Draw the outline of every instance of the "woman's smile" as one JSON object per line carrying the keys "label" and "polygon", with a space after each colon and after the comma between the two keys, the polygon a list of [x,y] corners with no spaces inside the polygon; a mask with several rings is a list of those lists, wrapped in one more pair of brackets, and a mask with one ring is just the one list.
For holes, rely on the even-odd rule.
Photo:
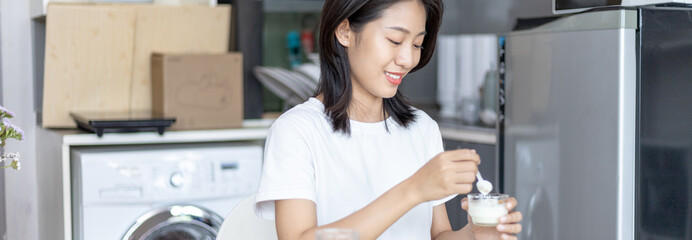
{"label": "woman's smile", "polygon": [[387,80],[391,83],[395,85],[399,85],[401,83],[404,73],[398,73],[388,72],[386,71],[384,72]]}

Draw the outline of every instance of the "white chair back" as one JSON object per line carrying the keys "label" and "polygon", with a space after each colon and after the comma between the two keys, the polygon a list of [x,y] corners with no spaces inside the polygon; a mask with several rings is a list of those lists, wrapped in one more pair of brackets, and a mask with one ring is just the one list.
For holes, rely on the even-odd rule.
{"label": "white chair back", "polygon": [[261,219],[255,215],[253,208],[255,201],[255,195],[254,194],[245,199],[236,206],[233,209],[224,220],[222,225],[217,235],[217,240],[278,240],[274,221]]}

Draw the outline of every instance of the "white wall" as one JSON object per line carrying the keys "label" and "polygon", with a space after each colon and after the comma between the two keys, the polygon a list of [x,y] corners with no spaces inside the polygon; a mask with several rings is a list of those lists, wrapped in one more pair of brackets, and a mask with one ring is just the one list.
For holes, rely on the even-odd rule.
{"label": "white wall", "polygon": [[[6,239],[6,226],[5,215],[6,217],[5,210],[5,190],[4,183],[5,173],[4,171],[0,171],[0,239]],[[2,77],[1,75],[2,71],[1,64],[0,65],[0,105],[2,105],[2,80],[1,82]],[[0,56],[2,53],[2,47],[0,43]],[[0,149],[0,153],[3,153],[2,149]],[[2,6],[0,4],[0,10]],[[0,61],[1,63],[1,58]]]}
{"label": "white wall", "polygon": [[13,120],[14,124],[22,128],[25,132],[26,140],[21,142],[17,141],[8,141],[5,147],[5,151],[20,152],[22,165],[22,169],[18,171],[4,169],[5,177],[4,181],[6,202],[5,201],[6,219],[0,219],[7,224],[7,234],[6,239],[18,240],[39,238],[38,228],[37,185],[36,164],[36,143],[35,139],[36,117],[33,106],[33,90],[31,20],[29,14],[29,1],[21,0],[0,0],[0,41],[2,52],[1,58],[2,102],[4,106],[14,112],[16,116]]}

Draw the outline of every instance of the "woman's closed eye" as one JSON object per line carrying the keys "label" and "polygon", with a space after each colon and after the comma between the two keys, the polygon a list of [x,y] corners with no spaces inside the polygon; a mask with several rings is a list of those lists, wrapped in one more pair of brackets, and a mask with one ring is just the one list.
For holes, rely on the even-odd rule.
{"label": "woman's closed eye", "polygon": [[[390,42],[396,46],[398,46],[402,44],[402,42],[398,42],[391,39],[388,39]],[[418,44],[413,44],[413,47],[417,49],[423,49],[423,46]]]}
{"label": "woman's closed eye", "polygon": [[398,42],[391,39],[388,39],[391,43],[397,46],[399,46],[401,43],[402,42]]}

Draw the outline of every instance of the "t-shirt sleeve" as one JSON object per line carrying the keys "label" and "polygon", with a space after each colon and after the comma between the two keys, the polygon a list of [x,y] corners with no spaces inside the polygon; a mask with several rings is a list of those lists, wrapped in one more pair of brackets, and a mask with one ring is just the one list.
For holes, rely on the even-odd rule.
{"label": "t-shirt sleeve", "polygon": [[[434,157],[438,154],[444,151],[443,142],[441,135],[440,129],[437,123],[433,120],[429,118],[428,130],[427,128],[428,138],[427,142],[431,144],[427,147],[428,151],[428,161]],[[456,196],[456,194],[453,194],[444,198],[436,200],[431,201],[433,206],[436,206],[440,204],[443,204]]]}
{"label": "t-shirt sleeve", "polygon": [[314,202],[316,198],[314,165],[311,159],[305,132],[301,132],[305,128],[299,128],[296,119],[279,118],[271,127],[265,143],[263,168],[258,191],[256,196],[255,209],[256,215],[264,219],[273,220],[275,216],[275,200],[288,199],[306,199]]}

